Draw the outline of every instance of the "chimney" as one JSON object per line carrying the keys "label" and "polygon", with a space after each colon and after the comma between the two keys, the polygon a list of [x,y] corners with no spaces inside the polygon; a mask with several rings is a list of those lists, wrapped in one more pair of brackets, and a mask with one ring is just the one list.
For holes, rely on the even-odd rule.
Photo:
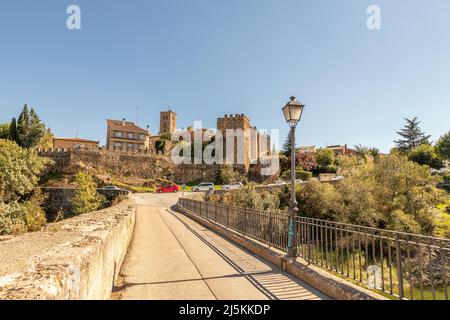
{"label": "chimney", "polygon": [[125,120],[127,119],[123,118],[122,119],[122,125],[125,126]]}
{"label": "chimney", "polygon": [[147,127],[147,131],[150,136],[150,126],[149,125],[145,126]]}

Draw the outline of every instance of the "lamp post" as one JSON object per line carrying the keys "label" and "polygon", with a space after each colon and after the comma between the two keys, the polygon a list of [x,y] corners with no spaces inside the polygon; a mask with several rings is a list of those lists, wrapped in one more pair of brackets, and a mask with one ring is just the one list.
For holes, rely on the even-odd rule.
{"label": "lamp post", "polygon": [[301,103],[294,97],[291,97],[290,100],[282,109],[284,115],[287,123],[290,125],[291,155],[291,195],[289,211],[289,220],[288,243],[287,258],[290,259],[295,258],[296,254],[296,236],[294,219],[298,212],[298,204],[296,200],[295,185],[296,176],[295,141],[295,130],[297,125],[300,120],[305,106]]}

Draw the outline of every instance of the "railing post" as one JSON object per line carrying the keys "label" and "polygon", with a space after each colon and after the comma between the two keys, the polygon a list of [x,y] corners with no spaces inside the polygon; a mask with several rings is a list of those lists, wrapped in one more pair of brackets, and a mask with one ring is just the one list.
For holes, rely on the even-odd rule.
{"label": "railing post", "polygon": [[396,251],[396,261],[397,267],[398,279],[399,295],[400,299],[404,299],[403,277],[402,265],[401,256],[401,249],[399,241],[399,236],[397,232],[395,237]]}
{"label": "railing post", "polygon": [[244,235],[248,234],[247,233],[247,208],[245,208],[244,211]]}
{"label": "railing post", "polygon": [[214,203],[214,207],[215,213],[214,211],[215,215],[215,220],[213,221],[217,222],[217,203]]}
{"label": "railing post", "polygon": [[306,229],[307,237],[308,253],[308,257],[307,261],[310,262],[311,254],[311,242],[310,240],[311,236],[309,220],[307,218],[306,221]]}
{"label": "railing post", "polygon": [[226,225],[228,229],[229,227],[229,205],[226,205]]}

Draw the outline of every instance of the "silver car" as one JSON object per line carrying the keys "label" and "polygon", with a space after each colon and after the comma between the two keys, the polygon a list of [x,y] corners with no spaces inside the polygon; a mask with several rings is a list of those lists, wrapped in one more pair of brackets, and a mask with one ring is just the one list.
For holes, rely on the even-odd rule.
{"label": "silver car", "polygon": [[194,192],[207,191],[214,190],[214,184],[209,182],[204,182],[192,187],[192,191]]}
{"label": "silver car", "polygon": [[244,187],[242,183],[238,182],[239,183],[233,183],[225,185],[222,186],[222,190],[236,190],[240,189]]}

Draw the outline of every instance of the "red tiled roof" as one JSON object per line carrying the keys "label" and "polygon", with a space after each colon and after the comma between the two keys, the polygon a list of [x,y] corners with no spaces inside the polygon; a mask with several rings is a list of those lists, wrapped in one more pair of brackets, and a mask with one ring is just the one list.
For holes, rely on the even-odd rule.
{"label": "red tiled roof", "polygon": [[108,127],[112,130],[124,131],[128,131],[148,134],[147,130],[144,129],[137,126],[132,122],[125,121],[124,123],[120,120],[112,120],[108,119],[107,121]]}
{"label": "red tiled roof", "polygon": [[99,142],[100,141],[89,140],[77,138],[59,138],[55,137],[55,138],[52,139],[54,140],[71,141],[75,142],[79,142],[94,143],[98,144]]}

